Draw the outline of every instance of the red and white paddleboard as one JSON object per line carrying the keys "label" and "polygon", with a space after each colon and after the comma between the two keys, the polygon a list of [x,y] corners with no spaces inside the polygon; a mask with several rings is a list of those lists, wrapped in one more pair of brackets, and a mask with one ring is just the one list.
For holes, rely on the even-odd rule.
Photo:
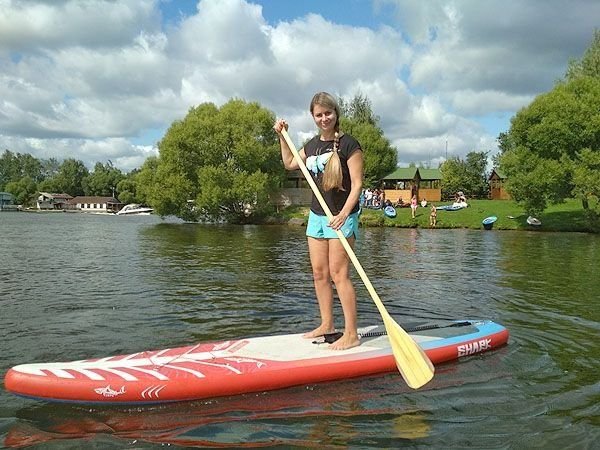
{"label": "red and white paddleboard", "polygon": [[[40,363],[18,365],[8,370],[4,380],[6,389],[14,394],[49,401],[88,403],[127,403],[132,404],[172,402],[271,390],[293,386],[398,371],[383,325],[360,329],[361,345],[344,351],[329,350],[328,344],[302,338],[302,334],[295,334],[248,338],[176,348],[141,352],[132,354],[68,362]],[[491,321],[464,321],[460,322],[426,323],[402,326],[425,351],[434,364],[452,360],[497,348],[507,343],[509,334],[506,328]]]}

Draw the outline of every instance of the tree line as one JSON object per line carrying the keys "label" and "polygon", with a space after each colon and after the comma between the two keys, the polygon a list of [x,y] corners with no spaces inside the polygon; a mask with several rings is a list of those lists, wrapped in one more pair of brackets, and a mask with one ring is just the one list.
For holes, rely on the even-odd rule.
{"label": "tree line", "polygon": [[[190,109],[184,119],[175,121],[158,144],[159,155],[147,158],[142,167],[127,174],[123,173],[110,162],[97,164],[90,172],[81,160],[70,159],[60,162],[55,159],[39,160],[28,154],[13,153],[6,149],[0,158],[0,189],[12,193],[19,204],[32,204],[40,191],[66,193],[73,196],[115,196],[123,203],[139,202],[149,204],[162,216],[173,215],[188,220],[223,220],[233,223],[257,222],[274,211],[268,197],[283,186],[286,174],[280,159],[278,139],[272,128],[276,115],[254,102],[232,99],[220,108],[211,103],[205,103]],[[365,163],[365,186],[377,187],[383,178],[397,167],[397,150],[384,135],[368,98],[358,93],[352,100],[339,99],[342,112],[340,128],[358,139],[363,150]],[[455,157],[445,163],[443,172],[447,182],[443,186],[450,196],[459,189],[476,196],[486,195],[485,152],[471,152],[465,161]]]}
{"label": "tree line", "polygon": [[[188,220],[222,220],[233,223],[257,222],[274,211],[269,196],[282,186],[286,175],[280,160],[278,140],[272,128],[276,115],[256,102],[233,99],[220,107],[208,102],[191,108],[183,119],[174,121],[158,144],[159,155],[148,158],[140,168],[125,175],[111,163],[97,163],[91,173],[79,160],[69,159],[59,163],[56,159],[39,160],[30,155],[5,151],[0,158],[0,189],[14,194],[18,202],[24,204],[34,201],[38,191],[63,192],[72,195],[115,195],[123,203],[137,202],[149,204],[161,216],[172,215]],[[571,61],[565,77],[549,92],[540,95],[511,119],[510,129],[498,137],[500,153],[493,158],[494,167],[500,169],[507,176],[506,189],[528,214],[539,215],[549,203],[561,202],[568,197],[579,198],[590,219],[598,221],[600,210],[598,199],[600,192],[600,42],[600,33],[596,31],[591,45],[580,60]],[[368,98],[358,93],[352,100],[339,99],[342,110],[341,129],[357,138],[363,148],[365,164],[365,186],[377,187],[383,177],[395,170],[397,163],[397,151],[385,136]],[[489,189],[486,172],[488,151],[472,151],[463,159],[457,157],[448,159],[440,166],[443,196],[448,197],[460,190],[472,197],[485,198]]]}
{"label": "tree line", "polygon": [[82,161],[73,159],[67,159],[61,162],[54,158],[46,159],[38,159],[29,154],[14,153],[6,149],[0,157],[0,191],[6,191],[14,195],[17,204],[29,205],[34,204],[39,192],[66,193],[72,196],[114,196],[118,193],[119,199],[124,203],[141,202],[144,200],[136,194],[137,181],[136,183],[137,169],[126,175],[109,161],[105,164],[99,162],[95,164],[94,169],[90,172]]}
{"label": "tree line", "polygon": [[582,57],[571,61],[563,79],[557,81],[552,90],[536,97],[531,104],[521,110],[512,118],[509,132],[501,133],[498,139],[501,152],[496,158],[496,162],[507,177],[506,187],[513,199],[520,203],[529,214],[539,215],[549,203],[559,203],[570,197],[578,198],[591,221],[600,226],[600,206],[598,200],[600,192],[600,32],[596,30],[591,44]]}

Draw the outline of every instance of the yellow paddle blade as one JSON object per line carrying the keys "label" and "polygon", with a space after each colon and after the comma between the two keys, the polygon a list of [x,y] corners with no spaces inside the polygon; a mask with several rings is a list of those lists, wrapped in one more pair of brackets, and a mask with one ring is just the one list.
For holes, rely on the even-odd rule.
{"label": "yellow paddle blade", "polygon": [[384,324],[399,371],[409,387],[417,389],[428,383],[433,378],[435,369],[430,360],[425,353],[405,330],[400,327],[388,314],[382,314]]}

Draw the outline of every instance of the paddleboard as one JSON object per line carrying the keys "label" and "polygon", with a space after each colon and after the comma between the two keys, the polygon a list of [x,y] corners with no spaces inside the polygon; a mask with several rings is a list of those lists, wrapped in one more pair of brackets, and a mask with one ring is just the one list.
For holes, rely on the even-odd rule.
{"label": "paddleboard", "polygon": [[395,218],[397,214],[395,208],[391,206],[386,206],[384,209],[384,213],[387,217],[391,218]]}
{"label": "paddleboard", "polygon": [[453,205],[441,205],[436,207],[437,210],[446,211],[455,211],[459,210],[463,208],[463,206]]}
{"label": "paddleboard", "polygon": [[[331,350],[324,338],[306,339],[300,334],[291,334],[238,339],[115,356],[67,362],[36,363],[19,365],[9,369],[4,378],[5,388],[13,394],[48,401],[84,403],[131,404],[165,403],[272,390],[294,386],[398,371],[383,325],[360,328],[361,346],[341,351]],[[506,328],[494,322],[486,321],[455,321],[414,323],[401,325],[423,349],[434,364],[445,362],[491,350],[508,343],[509,332]]]}
{"label": "paddleboard", "polygon": [[489,229],[488,230],[492,228],[494,223],[497,221],[497,216],[489,216],[482,220],[482,223],[485,229]]}

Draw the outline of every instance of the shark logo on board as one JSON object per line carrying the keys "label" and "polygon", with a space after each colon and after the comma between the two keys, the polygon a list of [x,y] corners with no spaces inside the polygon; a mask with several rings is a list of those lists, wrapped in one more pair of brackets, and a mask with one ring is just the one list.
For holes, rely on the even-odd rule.
{"label": "shark logo on board", "polygon": [[95,392],[100,395],[111,398],[115,397],[119,395],[125,394],[125,386],[122,386],[118,391],[114,390],[109,385],[107,386],[102,388],[98,388],[94,389]]}

